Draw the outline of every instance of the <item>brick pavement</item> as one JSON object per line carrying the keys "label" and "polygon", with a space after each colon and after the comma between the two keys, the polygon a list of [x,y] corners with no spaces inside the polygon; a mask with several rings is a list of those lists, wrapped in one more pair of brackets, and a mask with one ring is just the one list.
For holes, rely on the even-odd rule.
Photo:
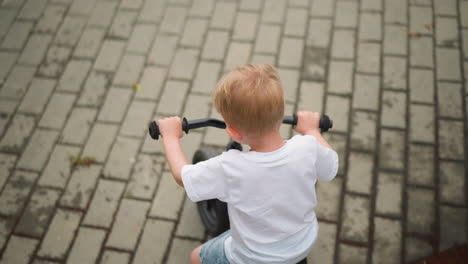
{"label": "brick pavement", "polygon": [[[210,104],[210,91],[223,72],[243,63],[270,63],[278,66],[284,85],[288,112],[304,109],[325,112],[333,118],[335,126],[327,137],[340,154],[339,176],[331,182],[318,184],[320,234],[317,243],[309,258],[310,263],[393,263],[408,262],[466,242],[468,238],[467,155],[468,141],[468,1],[460,0],[174,0],[0,0],[0,263],[187,263],[189,252],[207,238],[194,205],[172,179],[158,143],[149,138],[146,132],[147,121],[170,115],[182,115],[190,118],[219,117]],[[189,158],[200,145],[224,146],[228,139],[222,130],[201,128],[182,139],[184,151]],[[92,156],[96,163],[88,167],[71,167],[70,156]],[[291,129],[282,127],[284,137],[292,136]],[[141,84],[141,91],[133,88],[134,83]]]}

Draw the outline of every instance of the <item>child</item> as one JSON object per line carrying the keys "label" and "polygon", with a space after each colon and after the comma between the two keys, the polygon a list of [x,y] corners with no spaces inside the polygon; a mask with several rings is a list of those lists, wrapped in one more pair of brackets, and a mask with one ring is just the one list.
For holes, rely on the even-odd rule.
{"label": "child", "polygon": [[226,131],[236,141],[250,146],[251,150],[247,152],[231,150],[209,160],[189,166],[180,146],[179,139],[183,136],[180,117],[172,117],[158,121],[168,162],[172,173],[177,183],[185,188],[188,196],[194,202],[216,198],[227,203],[231,227],[230,230],[210,240],[192,252],[191,263],[234,263],[238,264],[267,263],[297,263],[307,256],[317,238],[318,224],[314,210],[317,204],[315,185],[317,180],[331,181],[335,176],[338,168],[338,155],[320,134],[318,126],[320,117],[318,113],[306,112],[298,112],[298,124],[294,131],[304,134],[285,141],[281,138],[279,130],[284,116],[284,104],[283,91],[277,71],[271,65],[244,65],[226,74],[219,82],[213,93],[213,101],[217,110],[223,117],[227,125]]}

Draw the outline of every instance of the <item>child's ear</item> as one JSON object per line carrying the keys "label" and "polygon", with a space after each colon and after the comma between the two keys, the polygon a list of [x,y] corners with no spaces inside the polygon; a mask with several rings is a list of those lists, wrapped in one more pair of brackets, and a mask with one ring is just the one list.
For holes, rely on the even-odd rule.
{"label": "child's ear", "polygon": [[237,142],[241,143],[243,138],[239,131],[233,127],[227,126],[226,129],[227,133]]}

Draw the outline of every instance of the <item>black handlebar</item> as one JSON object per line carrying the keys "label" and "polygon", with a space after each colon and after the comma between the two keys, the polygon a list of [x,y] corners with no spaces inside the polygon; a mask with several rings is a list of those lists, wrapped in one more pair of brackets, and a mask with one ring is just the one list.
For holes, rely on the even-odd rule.
{"label": "black handlebar", "polygon": [[[182,130],[188,135],[189,130],[198,128],[207,127],[214,127],[223,129],[227,128],[225,122],[220,120],[209,118],[193,120],[189,121],[184,117],[182,121]],[[319,126],[321,132],[325,132],[329,130],[329,129],[333,127],[333,121],[326,115],[322,115],[320,119]],[[149,133],[151,137],[155,140],[159,140],[160,132],[159,127],[156,121],[152,121],[149,125]],[[296,113],[292,116],[285,116],[282,124],[291,124],[294,128],[297,124],[298,119]]]}

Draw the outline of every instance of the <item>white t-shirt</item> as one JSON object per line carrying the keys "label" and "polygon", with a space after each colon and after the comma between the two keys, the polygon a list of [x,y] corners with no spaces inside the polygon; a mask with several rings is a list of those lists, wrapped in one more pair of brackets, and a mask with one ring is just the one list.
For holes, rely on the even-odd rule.
{"label": "white t-shirt", "polygon": [[275,151],[267,153],[253,152],[243,152],[236,150],[231,150],[209,160],[192,165],[187,165],[182,168],[182,180],[188,196],[194,202],[216,198],[227,203],[231,228],[231,236],[225,241],[225,251],[228,259],[232,264],[253,263],[296,263],[306,257],[317,237],[318,225],[314,210],[317,203],[315,188],[315,184],[317,180],[331,181],[335,176],[338,168],[338,156],[336,152],[321,145],[313,136],[306,135],[293,137],[282,147]]}

